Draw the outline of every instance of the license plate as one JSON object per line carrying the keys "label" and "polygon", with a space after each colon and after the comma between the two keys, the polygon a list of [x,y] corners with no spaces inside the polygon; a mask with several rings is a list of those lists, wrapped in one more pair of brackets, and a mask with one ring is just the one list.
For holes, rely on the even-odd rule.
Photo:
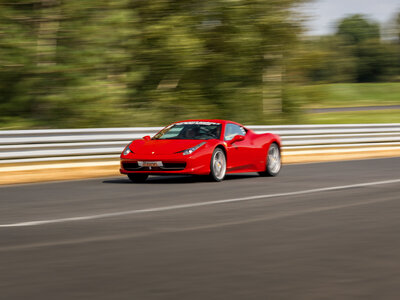
{"label": "license plate", "polygon": [[138,161],[138,165],[142,167],[161,167],[163,166],[162,161]]}

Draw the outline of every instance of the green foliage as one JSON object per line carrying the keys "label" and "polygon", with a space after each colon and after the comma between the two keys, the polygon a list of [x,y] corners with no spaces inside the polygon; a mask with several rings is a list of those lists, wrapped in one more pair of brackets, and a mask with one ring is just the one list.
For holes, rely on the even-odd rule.
{"label": "green foliage", "polygon": [[358,45],[356,52],[356,78],[358,82],[365,82],[384,81],[391,74],[396,73],[396,69],[398,68],[397,56],[398,54],[394,46],[389,44],[384,44],[377,40],[366,40]]}
{"label": "green foliage", "polygon": [[[400,83],[342,83],[340,84],[330,84],[312,85],[304,87],[309,93],[318,96],[311,102],[305,103],[307,109],[318,108],[353,107],[378,106],[387,105],[400,105]],[[301,123],[306,124],[338,124],[361,123],[400,123],[400,109],[395,109],[375,110],[356,111],[344,111],[320,113],[306,113],[301,116]]]}
{"label": "green foliage", "polygon": [[358,44],[364,41],[372,39],[380,39],[380,27],[378,23],[369,20],[365,17],[358,14],[356,14],[345,18],[339,22],[337,29],[337,35],[342,36],[347,43],[351,45]]}
{"label": "green foliage", "polygon": [[400,11],[397,15],[396,21],[396,25],[394,26],[396,26],[397,36],[397,41],[400,45]]}
{"label": "green foliage", "polygon": [[[302,122],[302,107],[311,103],[316,105],[330,93],[322,88],[324,83],[384,81],[400,80],[400,42],[380,40],[379,25],[359,14],[341,20],[336,35],[298,40],[302,32],[301,21],[295,13],[295,7],[304,0],[218,0],[208,1],[186,0],[134,0],[32,0],[0,1],[0,128],[94,127],[162,125],[179,119],[200,118],[217,118],[232,119],[248,124]],[[309,83],[319,83],[316,88],[309,88]],[[345,89],[351,95],[351,89]]]}
{"label": "green foliage", "polygon": [[333,82],[350,82],[354,80],[355,74],[356,60],[352,54],[350,47],[344,45],[342,39],[336,36],[324,36],[304,41],[297,51],[293,62],[291,68],[301,75],[300,77],[316,83]]}
{"label": "green foliage", "polygon": [[387,79],[388,75],[392,75],[399,70],[398,60],[400,57],[397,52],[397,46],[383,43],[380,39],[380,28],[378,23],[369,20],[365,17],[361,15],[352,15],[342,20],[338,26],[336,35],[342,38],[344,43],[350,50],[355,60],[355,78],[357,82],[370,82],[383,80]]}
{"label": "green foliage", "polygon": [[400,44],[392,42],[391,40],[380,40],[380,29],[378,24],[360,15],[353,15],[344,19],[339,22],[336,34],[332,36],[327,36],[305,39],[296,53],[293,66],[291,68],[302,75],[303,79],[316,83],[355,82],[371,82],[394,81],[398,80],[400,76]]}
{"label": "green foliage", "polygon": [[307,108],[318,108],[341,107],[373,106],[386,105],[400,105],[400,83],[396,83],[350,83],[328,84],[322,84],[305,86],[303,87],[306,91],[308,101],[305,104]]}
{"label": "green foliage", "polygon": [[[292,7],[302,0],[269,1],[265,0],[221,0],[205,1],[187,0],[183,1],[173,0],[130,1],[126,0],[19,0],[0,3],[0,127],[84,127],[158,125],[185,118],[229,118],[248,123],[264,123],[272,111],[261,109],[268,85],[263,79],[263,75],[270,66],[285,65],[285,58],[290,56],[301,29],[301,22],[295,18]],[[287,100],[288,105],[296,104]]]}
{"label": "green foliage", "polygon": [[371,124],[380,123],[400,123],[400,110],[373,110],[369,111],[344,112],[326,113],[322,113],[308,114],[303,117],[302,123],[307,124],[364,124],[373,123]]}
{"label": "green foliage", "polygon": [[[3,14],[0,19],[4,24],[0,41],[5,47],[1,47],[0,58],[9,58],[10,62],[1,62],[0,111],[0,122],[9,123],[10,117],[26,120],[38,127],[86,127],[98,124],[109,126],[117,125],[120,118],[127,120],[128,115],[123,108],[128,97],[125,82],[130,66],[131,31],[125,29],[132,17],[125,9],[127,1],[115,1],[111,4],[105,1],[88,1],[82,2],[49,0],[50,1],[25,1],[15,4],[3,4],[0,10]],[[20,127],[25,126],[26,122],[22,122]]]}

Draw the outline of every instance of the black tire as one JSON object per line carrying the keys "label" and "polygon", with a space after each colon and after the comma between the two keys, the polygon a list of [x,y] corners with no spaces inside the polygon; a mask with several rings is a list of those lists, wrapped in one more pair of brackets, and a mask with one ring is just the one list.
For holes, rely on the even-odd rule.
{"label": "black tire", "polygon": [[210,174],[209,176],[212,181],[218,182],[222,181],[225,177],[226,173],[226,157],[224,151],[220,148],[216,148],[213,153],[210,164]]}
{"label": "black tire", "polygon": [[281,161],[281,154],[279,146],[275,143],[272,143],[269,148],[267,153],[266,162],[266,167],[265,171],[259,173],[260,176],[273,177],[277,176],[279,173],[281,169],[282,164]]}
{"label": "black tire", "polygon": [[141,183],[145,182],[149,175],[147,174],[140,174],[130,173],[132,174],[127,174],[128,178],[133,182],[137,183]]}

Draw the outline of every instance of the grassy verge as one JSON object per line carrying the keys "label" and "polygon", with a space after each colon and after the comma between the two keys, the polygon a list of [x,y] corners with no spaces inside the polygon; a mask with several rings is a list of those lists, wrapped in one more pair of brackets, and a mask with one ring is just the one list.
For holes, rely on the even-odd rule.
{"label": "grassy verge", "polygon": [[306,90],[313,96],[313,100],[307,104],[307,108],[317,108],[340,107],[370,106],[391,105],[400,105],[400,83],[341,83],[339,84],[328,84],[314,85],[306,87]]}
{"label": "grassy verge", "polygon": [[369,111],[347,112],[321,113],[308,114],[304,116],[304,123],[311,124],[347,124],[356,123],[354,124],[363,123],[400,123],[400,110],[381,110],[377,111]]}

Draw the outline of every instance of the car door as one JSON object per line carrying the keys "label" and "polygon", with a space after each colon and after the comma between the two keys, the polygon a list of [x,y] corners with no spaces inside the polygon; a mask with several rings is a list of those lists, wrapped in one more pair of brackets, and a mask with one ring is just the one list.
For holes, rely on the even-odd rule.
{"label": "car door", "polygon": [[[224,139],[227,144],[227,171],[233,171],[246,169],[250,167],[250,162],[249,153],[251,145],[245,129],[239,125],[231,123],[227,123],[225,128]],[[243,140],[234,142],[232,143],[233,138],[238,135],[245,137]]]}

